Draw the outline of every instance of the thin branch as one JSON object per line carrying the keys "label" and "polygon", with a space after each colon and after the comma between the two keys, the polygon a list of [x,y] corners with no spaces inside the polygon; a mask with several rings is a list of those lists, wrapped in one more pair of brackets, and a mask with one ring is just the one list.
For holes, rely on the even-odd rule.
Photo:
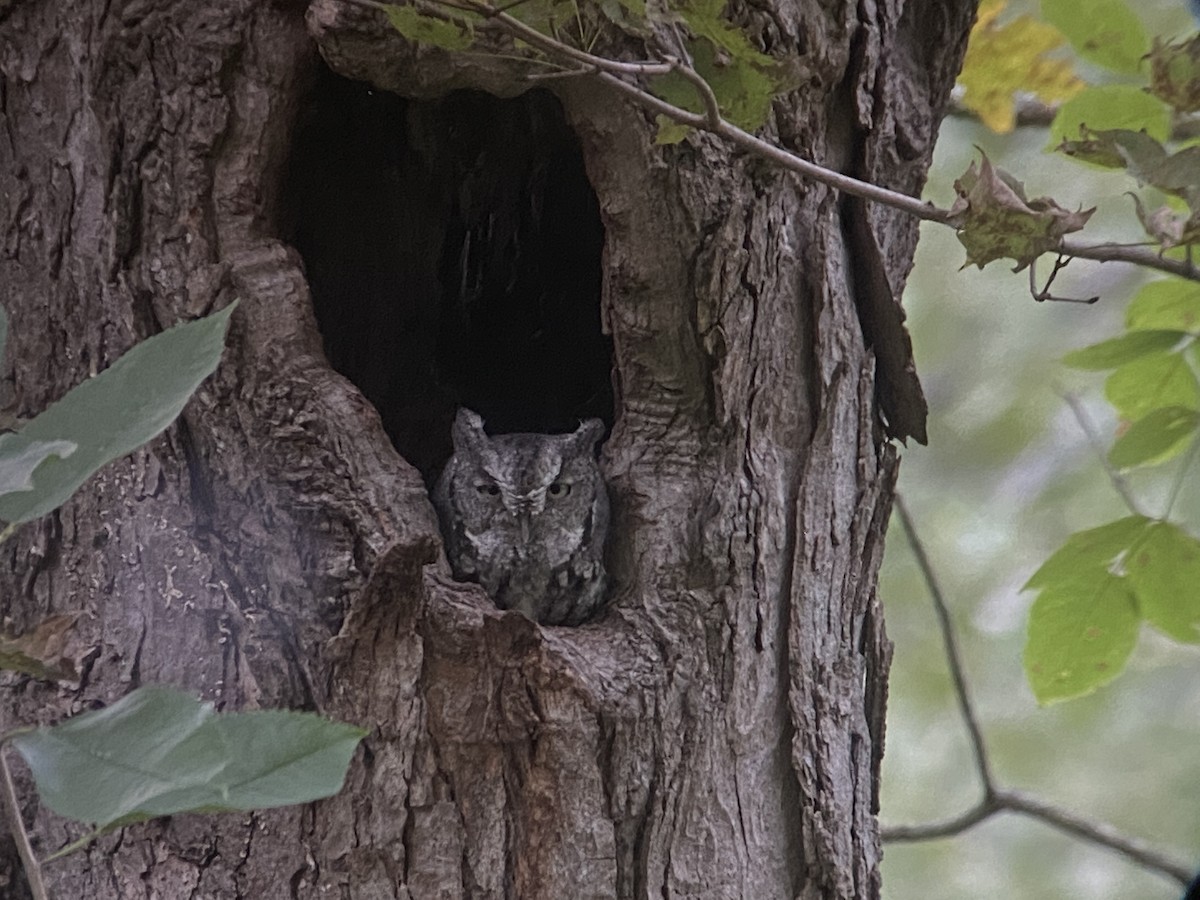
{"label": "thin branch", "polygon": [[1056,257],[1053,269],[1042,289],[1037,289],[1036,276],[1037,259],[1033,260],[1028,266],[1030,292],[1036,302],[1046,302],[1044,301],[1075,303],[1090,305],[1095,303],[1100,299],[1099,295],[1088,298],[1080,298],[1057,296],[1051,293],[1050,288],[1061,270],[1070,263],[1071,258],[1060,253]]}
{"label": "thin branch", "polygon": [[889,843],[916,842],[957,836],[988,819],[1000,810],[995,795],[982,800],[973,808],[953,818],[937,822],[915,825],[888,826],[881,829],[881,840]]}
{"label": "thin branch", "polygon": [[[493,17],[511,32],[548,53],[563,55],[595,66],[600,80],[617,89],[638,104],[679,123],[712,133],[748,152],[844,193],[881,203],[924,220],[955,227],[951,212],[928,202],[825,168],[748,133],[720,117],[718,111],[715,126],[708,115],[703,117],[662,100],[640,87],[615,77],[613,73],[628,72],[613,61],[585,53],[546,36],[510,17],[502,14]],[[1191,280],[1200,280],[1200,271],[1188,260],[1182,261],[1164,258],[1149,249],[1105,244],[1094,245],[1080,244],[1063,239],[1058,249],[1061,254],[1103,262],[1119,261],[1159,270]],[[707,82],[694,70],[680,64],[678,70],[694,84]]]}
{"label": "thin branch", "polygon": [[681,75],[697,90],[704,104],[706,121],[705,128],[710,131],[716,131],[720,126],[723,120],[716,96],[708,82],[685,62],[677,58],[672,57],[667,60],[672,64],[673,70]]}
{"label": "thin branch", "polygon": [[0,744],[0,790],[4,798],[5,814],[9,823],[9,829],[16,844],[19,856],[34,900],[49,900],[49,895],[45,886],[40,865],[34,852],[22,819],[19,802],[10,770],[4,752],[4,746]]}
{"label": "thin branch", "polygon": [[[721,117],[710,86],[694,69],[679,60],[672,63],[627,63],[592,54],[545,34],[481,0],[428,0],[434,5],[473,12],[497,24],[512,36],[550,55],[570,60],[594,71],[599,80],[623,93],[640,106],[677,122],[721,137],[738,148],[846,194],[880,203],[922,219],[956,228],[951,212],[933,204],[820,166],[744,131]],[[1158,270],[1190,280],[1200,281],[1200,270],[1189,260],[1167,259],[1148,249],[1107,244],[1080,244],[1063,239],[1056,250],[1062,254],[1101,262],[1118,261]],[[660,99],[641,87],[617,76],[663,75],[675,70],[696,87],[706,107],[706,115],[696,114]],[[376,0],[342,0],[353,5],[382,10],[388,6]]]}
{"label": "thin branch", "polygon": [[1139,507],[1126,480],[1110,463],[1103,443],[1078,396],[1072,393],[1063,393],[1063,399],[1069,405],[1079,425],[1109,478],[1110,482],[1129,510],[1135,515],[1147,516]]}
{"label": "thin branch", "polygon": [[1109,243],[1095,244],[1080,244],[1064,239],[1059,246],[1058,251],[1065,255],[1101,262],[1123,262],[1157,270],[1189,280],[1200,281],[1200,271],[1190,259],[1179,260],[1162,257],[1150,248]]}
{"label": "thin branch", "polygon": [[933,603],[942,635],[949,669],[960,713],[967,728],[977,768],[983,783],[985,802],[995,793],[994,783],[983,735],[973,708],[959,651],[956,635],[945,598],[923,543],[918,536],[913,520],[902,497],[898,494],[895,499],[895,507],[907,538]]}
{"label": "thin branch", "polygon": [[978,772],[984,787],[984,796],[976,806],[950,819],[918,825],[892,826],[881,829],[882,840],[892,842],[908,842],[956,836],[1001,812],[1014,812],[1031,817],[1071,835],[1118,852],[1141,866],[1187,884],[1192,875],[1190,867],[1150,847],[1146,842],[1123,835],[1108,825],[1087,820],[1021,792],[998,789],[993,780],[985,741],[970,699],[953,625],[945,598],[923,543],[918,536],[911,516],[901,496],[897,494],[895,508],[934,605],[946,650],[948,664],[961,715],[968,730]]}
{"label": "thin branch", "polygon": [[1193,873],[1189,866],[1154,849],[1144,841],[1121,834],[1106,824],[1089,821],[1065,811],[1053,805],[1016,791],[999,791],[963,814],[947,820],[919,825],[895,826],[882,829],[881,838],[887,842],[913,842],[954,837],[1000,813],[1008,812],[1023,815],[1055,828],[1071,836],[1109,849],[1124,856],[1141,867],[1173,879],[1184,885],[1190,881]]}
{"label": "thin branch", "polygon": [[1004,791],[996,799],[1003,809],[1027,815],[1052,826],[1068,834],[1108,848],[1125,856],[1139,865],[1173,878],[1185,885],[1189,883],[1194,873],[1192,867],[1152,848],[1144,841],[1123,835],[1108,825],[1089,821],[1065,811],[1053,805],[1018,792]]}

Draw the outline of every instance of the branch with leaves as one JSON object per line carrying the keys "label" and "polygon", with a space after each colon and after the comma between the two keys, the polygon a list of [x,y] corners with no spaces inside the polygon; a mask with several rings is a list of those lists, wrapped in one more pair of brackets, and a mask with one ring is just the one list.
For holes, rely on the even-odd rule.
{"label": "branch with leaves", "polygon": [[1000,813],[1009,812],[1027,816],[1075,837],[1118,853],[1136,864],[1187,885],[1192,875],[1191,866],[1154,848],[1146,842],[1120,833],[1109,825],[1088,820],[1028,794],[1000,787],[992,771],[986,741],[974,709],[947,601],[911,514],[902,498],[897,496],[895,509],[933,604],[943,642],[954,695],[966,728],[982,789],[982,797],[973,807],[947,820],[919,825],[892,826],[881,829],[884,842],[912,842],[956,836]]}
{"label": "branch with leaves", "polygon": [[[1049,198],[1027,198],[1021,184],[983,158],[978,171],[974,165],[955,183],[959,198],[949,209],[830,170],[746,131],[764,122],[770,105],[753,103],[715,86],[716,67],[699,62],[717,51],[725,54],[725,66],[739,66],[779,90],[786,84],[774,60],[752,47],[746,37],[719,17],[721,4],[694,4],[678,9],[682,24],[696,36],[649,61],[623,61],[594,54],[519,19],[520,5],[496,6],[482,0],[422,0],[411,7],[368,0],[344,0],[352,4],[381,11],[405,38],[451,51],[472,47],[477,28],[501,32],[529,55],[516,57],[551,67],[557,77],[591,77],[659,117],[659,143],[677,143],[693,130],[711,133],[736,148],[843,193],[889,206],[925,221],[953,227],[968,252],[968,261],[981,267],[1002,257],[1015,260],[1019,272],[1045,253],[1104,262],[1128,263],[1200,282],[1200,272],[1189,256],[1173,258],[1143,246],[1078,243],[1065,237],[1084,228],[1091,210],[1068,211]],[[1190,180],[1171,175],[1189,160],[1163,152],[1157,167],[1147,154],[1135,171],[1148,185],[1200,199],[1200,174]],[[1115,153],[1134,140],[1118,129],[1102,133],[1087,133],[1063,151],[1094,162],[1104,156],[1112,166]],[[1179,245],[1189,246],[1200,237],[1196,232],[1197,213],[1193,213],[1187,224],[1175,223]],[[531,83],[546,78],[545,71],[529,75]],[[1161,227],[1155,235],[1164,241],[1166,233]]]}

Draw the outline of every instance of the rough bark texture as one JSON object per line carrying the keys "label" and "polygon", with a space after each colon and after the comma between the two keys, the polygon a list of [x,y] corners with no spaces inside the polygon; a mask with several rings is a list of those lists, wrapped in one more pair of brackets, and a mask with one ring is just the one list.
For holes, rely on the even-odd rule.
{"label": "rough bark texture", "polygon": [[[225,707],[307,707],[372,728],[341,796],[309,807],[240,816],[182,817],[128,828],[49,870],[57,897],[870,898],[879,894],[876,811],[889,649],[874,588],[897,462],[878,422],[874,346],[892,348],[880,380],[910,365],[897,321],[856,266],[869,254],[897,297],[911,261],[916,225],[884,209],[863,210],[870,248],[837,196],[695,136],[677,147],[653,147],[650,118],[584,78],[554,86],[580,142],[605,229],[603,317],[614,344],[616,422],[602,460],[614,495],[613,609],[597,624],[547,629],[494,609],[478,588],[449,580],[422,475],[395,452],[372,405],[326,362],[299,256],[278,238],[275,223],[297,107],[323,56],[334,71],[410,97],[431,97],[458,86],[517,93],[516,68],[408,47],[371,11],[333,1],[270,4],[248,0],[41,3],[0,1],[0,300],[12,316],[4,386],[16,415],[30,416],[145,335],[241,298],[223,365],[164,437],[100,473],[62,510],[24,528],[2,548],[0,611],[20,630],[51,614],[82,609],[77,635],[85,675],[77,688],[7,676],[0,726],[49,721],[111,701],[141,682],[177,683]],[[807,80],[778,103],[767,134],[809,157],[908,191],[919,189],[971,16],[969,5],[936,0],[777,0],[733,7],[733,17],[774,53],[799,58]],[[81,833],[43,810],[25,782],[26,812],[43,856]],[[3,844],[0,893],[24,896],[11,844]]]}

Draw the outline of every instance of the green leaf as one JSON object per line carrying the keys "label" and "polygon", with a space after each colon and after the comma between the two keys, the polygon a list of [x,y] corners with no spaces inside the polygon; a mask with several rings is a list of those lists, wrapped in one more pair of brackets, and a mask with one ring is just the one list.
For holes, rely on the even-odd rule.
{"label": "green leaf", "polygon": [[[753,56],[742,55],[723,60],[709,43],[697,42],[693,48],[693,58],[696,70],[711,87],[725,118],[735,125],[749,131],[757,130],[766,122],[773,98],[780,88],[781,83],[769,58],[757,53]],[[759,57],[767,60],[767,66],[759,62]]]}
{"label": "green leaf", "polygon": [[272,711],[217,715],[212,708],[177,690],[160,686],[143,687],[104,709],[82,715],[61,724],[18,734],[11,741],[31,769],[41,798],[59,815],[103,827],[188,811],[249,810],[304,803],[339,792],[351,755],[366,731],[305,713]]}
{"label": "green leaf", "polygon": [[642,37],[648,37],[650,32],[647,26],[647,12],[644,0],[598,0],[596,7],[604,18],[627,34]]}
{"label": "green leaf", "polygon": [[1127,74],[1137,74],[1141,60],[1150,51],[1150,43],[1140,20],[1123,0],[1042,0],[1042,17],[1064,34],[1081,57],[1111,70]]}
{"label": "green leaf", "polygon": [[49,512],[65,502],[84,481],[105,464],[136,449],[164,430],[177,416],[197,387],[218,366],[227,325],[236,303],[211,316],[167,330],[136,345],[109,368],[72,389],[63,398],[24,426],[16,436],[25,442],[71,442],[78,446],[69,456],[48,456],[33,473],[34,489],[0,496],[0,519],[12,523],[25,522]]}
{"label": "green leaf", "polygon": [[1148,354],[1173,348],[1184,337],[1179,331],[1136,331],[1070,352],[1063,357],[1063,363],[1074,368],[1088,370],[1101,370],[1112,369]]}
{"label": "green leaf", "polygon": [[1194,207],[1200,199],[1200,146],[1191,146],[1170,155],[1161,142],[1145,132],[1128,129],[1097,130],[1082,124],[1080,140],[1065,140],[1055,149],[1071,157],[1110,168],[1123,168],[1141,184],[1153,186],[1164,192],[1183,199]]}
{"label": "green leaf", "polygon": [[1109,461],[1119,469],[1162,463],[1182,452],[1194,436],[1200,420],[1200,414],[1194,410],[1172,406],[1154,410],[1136,421],[1115,442],[1108,455]]}
{"label": "green leaf", "polygon": [[1148,166],[1130,166],[1130,172],[1142,183],[1151,185],[1165,192],[1182,198],[1191,203],[1200,188],[1200,146],[1192,145],[1169,155],[1164,159]]}
{"label": "green leaf", "polygon": [[1154,524],[1125,561],[1127,579],[1135,594],[1142,616],[1157,628],[1178,641],[1190,643],[1200,643],[1200,542],[1171,523],[1159,522]]}
{"label": "green leaf", "polygon": [[1130,549],[1152,522],[1144,516],[1130,516],[1105,525],[1072,534],[1060,549],[1053,554],[1025,583],[1022,590],[1060,588],[1082,577],[1089,578],[1097,571],[1108,572],[1119,557]]}
{"label": "green leaf", "polygon": [[1180,279],[1161,279],[1147,284],[1141,288],[1125,310],[1126,325],[1132,331],[1170,330],[1200,334],[1200,285]]}
{"label": "green leaf", "polygon": [[[724,118],[741,128],[752,131],[762,126],[767,119],[774,96],[792,87],[798,81],[787,68],[752,44],[744,30],[731,24],[724,17],[726,0],[671,0],[669,9],[681,18],[695,39],[687,40],[687,50],[696,71],[710,86]],[[692,112],[704,112],[704,105],[694,86],[676,72],[652,79],[652,91],[664,100]]]}
{"label": "green leaf", "polygon": [[384,4],[383,9],[393,27],[410,42],[432,45],[447,50],[463,50],[469,48],[473,41],[472,29],[468,23],[457,21],[448,21],[442,18],[424,14],[413,7],[394,4]]}
{"label": "green leaf", "polygon": [[1143,130],[1152,138],[1162,142],[1167,139],[1171,128],[1170,110],[1160,102],[1139,88],[1126,85],[1108,85],[1088,88],[1060,105],[1050,129],[1050,149],[1054,149],[1060,143],[1077,139],[1083,127],[1098,131],[1112,129],[1124,129],[1136,132]]}
{"label": "green leaf", "polygon": [[52,456],[63,458],[70,456],[77,448],[76,444],[67,440],[47,441],[31,440],[20,434],[7,433],[0,435],[0,496],[11,493],[30,491],[34,486],[32,475],[39,465],[46,459]]}
{"label": "green leaf", "polygon": [[1024,659],[1027,678],[1039,703],[1044,704],[1089,693],[1117,676],[1124,667],[1136,641],[1140,623],[1134,597],[1122,578],[1103,569],[1091,569],[1068,581],[1063,581],[1043,590],[1031,608]]}
{"label": "green leaf", "polygon": [[[732,55],[722,46],[709,39],[710,35],[720,37],[724,34],[721,28],[730,28],[723,22],[720,27],[710,23],[704,27],[706,40],[688,41],[688,47],[696,71],[710,86],[724,118],[743,129],[752,131],[764,125],[770,110],[773,97],[787,86],[784,70],[770,58],[748,46],[736,55]],[[695,87],[676,71],[652,79],[653,92],[666,101],[691,112],[704,112],[704,105]],[[738,33],[741,41],[745,42],[745,36]]]}
{"label": "green leaf", "polygon": [[1119,367],[1107,379],[1105,387],[1106,398],[1116,409],[1121,417],[1130,421],[1136,421],[1156,409],[1172,406],[1184,407],[1190,409],[1200,408],[1200,391],[1194,373],[1180,354],[1160,352],[1145,355]]}
{"label": "green leaf", "polygon": [[[745,31],[733,25],[724,18],[726,0],[675,0],[671,5],[672,9],[680,15],[695,36],[706,39],[714,46],[724,50],[727,55],[734,60],[750,63],[765,69],[775,66],[775,60],[763,53],[751,44]],[[695,62],[699,69],[699,60]]]}
{"label": "green leaf", "polygon": [[1146,183],[1145,173],[1152,172],[1166,161],[1168,153],[1159,141],[1145,132],[1128,129],[1094,129],[1081,124],[1079,140],[1064,140],[1055,149],[1059,152],[1078,160],[1110,168],[1124,168],[1141,182]]}
{"label": "green leaf", "polygon": [[656,117],[657,129],[655,144],[660,145],[668,145],[678,143],[685,139],[692,130],[690,126],[684,125],[660,114]]}

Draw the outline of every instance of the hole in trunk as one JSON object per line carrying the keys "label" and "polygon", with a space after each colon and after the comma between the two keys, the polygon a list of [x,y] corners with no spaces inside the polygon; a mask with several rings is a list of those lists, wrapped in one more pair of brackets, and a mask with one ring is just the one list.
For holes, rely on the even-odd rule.
{"label": "hole in trunk", "polygon": [[506,101],[479,92],[459,91],[434,101],[411,101],[325,72],[319,78],[298,119],[285,198],[283,235],[302,255],[328,357],[334,367],[355,382],[377,409],[397,449],[431,480],[449,453],[449,423],[458,405],[477,410],[493,431],[572,431],[582,418],[597,416],[612,426],[611,341],[600,330],[602,228],[597,201],[585,175],[581,150],[554,96],[540,90]]}

